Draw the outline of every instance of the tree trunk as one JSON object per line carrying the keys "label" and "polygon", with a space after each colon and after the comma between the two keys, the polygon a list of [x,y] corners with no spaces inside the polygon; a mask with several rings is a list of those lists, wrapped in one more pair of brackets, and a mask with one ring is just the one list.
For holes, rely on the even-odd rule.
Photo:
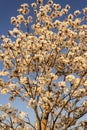
{"label": "tree trunk", "polygon": [[50,114],[46,114],[43,119],[41,125],[41,130],[46,130],[46,128],[48,120],[48,115]]}
{"label": "tree trunk", "polygon": [[41,126],[40,121],[37,121],[37,129],[40,130],[41,130]]}

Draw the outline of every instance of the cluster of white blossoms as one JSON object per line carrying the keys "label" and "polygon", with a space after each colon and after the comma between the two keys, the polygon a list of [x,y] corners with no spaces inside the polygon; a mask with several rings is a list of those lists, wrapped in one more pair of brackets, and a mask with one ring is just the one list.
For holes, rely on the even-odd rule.
{"label": "cluster of white blossoms", "polygon": [[[14,125],[16,127],[15,130],[29,130],[28,126],[27,125],[25,126],[24,120],[23,120],[26,115],[26,113],[24,112],[16,113],[19,111],[17,109],[13,108],[12,108],[10,103],[9,103],[4,106],[0,105],[0,112],[1,110],[3,114],[2,115],[1,117],[0,115],[0,126],[1,130],[5,130],[5,129],[9,130],[13,130]],[[19,118],[18,116],[19,113]]]}
{"label": "cluster of white blossoms", "polygon": [[[17,96],[22,101],[27,104],[27,112],[29,108],[33,109],[35,114],[35,118],[36,122],[31,123],[29,115],[22,111],[20,112],[16,109],[9,105],[4,106],[0,106],[0,111],[3,111],[0,115],[0,129],[3,130],[66,130],[71,127],[74,129],[87,129],[87,122],[85,121],[78,123],[77,121],[83,116],[87,113],[87,52],[87,6],[82,11],[76,10],[73,14],[69,13],[70,7],[68,3],[63,9],[60,4],[55,4],[52,0],[48,0],[45,6],[43,0],[37,0],[36,3],[31,3],[31,7],[27,3],[21,5],[20,9],[18,9],[19,15],[16,17],[11,17],[11,22],[14,26],[13,30],[9,30],[7,36],[2,35],[0,38],[2,42],[0,46],[0,62],[3,67],[1,68],[0,73],[0,88],[1,94],[5,95],[9,95],[9,100],[12,101],[17,100]],[[32,7],[33,9],[32,16],[28,15]],[[83,101],[83,103],[80,102]]]}

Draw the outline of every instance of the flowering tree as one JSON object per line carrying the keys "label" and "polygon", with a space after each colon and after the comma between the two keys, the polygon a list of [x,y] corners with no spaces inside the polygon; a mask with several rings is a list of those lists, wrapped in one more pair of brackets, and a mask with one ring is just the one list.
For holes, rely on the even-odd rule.
{"label": "flowering tree", "polygon": [[[83,15],[81,18],[77,16],[81,13],[78,9],[72,14],[68,13],[70,6],[66,5],[62,10],[60,5],[55,3],[54,4],[52,0],[48,0],[47,4],[45,6],[42,0],[37,0],[37,2],[30,5],[33,7],[34,12],[33,17],[28,15],[29,11],[29,5],[25,3],[21,5],[20,9],[18,10],[19,14],[17,17],[11,17],[11,23],[16,27],[9,31],[7,36],[1,35],[2,44],[0,46],[0,61],[3,66],[2,70],[0,72],[0,88],[1,94],[5,95],[9,95],[9,100],[12,102],[18,98],[20,98],[21,102],[26,102],[27,106],[25,106],[34,110],[36,122],[32,124],[30,121],[28,113],[18,111],[17,109],[12,107],[10,103],[9,103],[4,106],[0,106],[0,112],[1,110],[0,119],[0,129],[3,130],[62,130],[66,130],[69,128],[78,130],[84,128],[84,130],[87,128],[87,121],[82,121],[79,123],[76,122],[87,113],[87,27],[86,23],[87,17],[87,8],[83,8]],[[26,27],[26,31],[22,31],[22,27]]]}

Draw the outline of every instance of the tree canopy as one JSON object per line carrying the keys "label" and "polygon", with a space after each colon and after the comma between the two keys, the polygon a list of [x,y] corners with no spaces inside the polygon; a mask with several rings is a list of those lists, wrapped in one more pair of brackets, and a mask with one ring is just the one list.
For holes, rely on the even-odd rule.
{"label": "tree canopy", "polygon": [[[11,17],[11,22],[14,26],[13,30],[9,30],[7,36],[3,35],[0,38],[2,42],[0,46],[0,62],[3,66],[0,72],[0,90],[2,95],[9,95],[9,101],[13,102],[19,98],[21,102],[26,102],[26,106],[34,110],[35,116],[35,122],[31,124],[28,113],[27,114],[23,111],[20,112],[9,103],[4,106],[2,104],[0,107],[0,129],[3,130],[74,130],[79,130],[83,128],[86,129],[87,127],[87,120],[84,120],[77,123],[79,119],[87,113],[87,7],[84,8],[81,13],[78,9],[72,14],[68,12],[71,6],[67,5],[62,9],[60,4],[53,3],[53,0],[48,0],[46,4],[44,5],[42,0],[37,0],[37,2],[30,5],[26,3],[22,4],[18,10],[19,13],[17,17]],[[33,12],[33,16],[29,16],[30,6],[32,6]]]}

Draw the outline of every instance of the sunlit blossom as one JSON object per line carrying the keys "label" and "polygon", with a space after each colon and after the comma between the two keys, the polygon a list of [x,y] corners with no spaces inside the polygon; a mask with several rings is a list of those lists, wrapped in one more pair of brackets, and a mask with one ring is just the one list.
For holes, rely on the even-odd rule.
{"label": "sunlit blossom", "polygon": [[25,118],[26,113],[24,112],[20,112],[20,114],[21,118]]}
{"label": "sunlit blossom", "polygon": [[1,94],[5,95],[6,94],[8,93],[8,88],[5,88],[1,90]]}

